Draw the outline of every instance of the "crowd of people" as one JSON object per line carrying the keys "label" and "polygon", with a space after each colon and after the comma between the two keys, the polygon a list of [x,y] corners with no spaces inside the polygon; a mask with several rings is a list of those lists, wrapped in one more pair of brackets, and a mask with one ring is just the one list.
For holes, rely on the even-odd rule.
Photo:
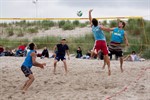
{"label": "crowd of people", "polygon": [[0,46],[0,56],[14,56],[19,57],[23,56],[21,57],[26,56],[28,49],[26,46],[27,45],[20,45],[20,47],[19,45],[17,49],[13,49],[5,48],[2,46]]}

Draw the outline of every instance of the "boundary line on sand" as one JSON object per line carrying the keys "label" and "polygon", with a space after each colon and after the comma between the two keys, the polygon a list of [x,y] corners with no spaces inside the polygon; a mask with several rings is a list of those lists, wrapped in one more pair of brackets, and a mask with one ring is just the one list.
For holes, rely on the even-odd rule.
{"label": "boundary line on sand", "polygon": [[147,70],[150,70],[150,67],[145,67],[147,68],[141,68],[141,69],[135,80],[135,81],[130,82],[129,84],[119,91],[110,96],[106,97],[106,99],[104,100],[111,100],[112,98],[122,94],[124,94],[122,93],[128,90],[130,85],[133,83],[137,83],[143,76]]}

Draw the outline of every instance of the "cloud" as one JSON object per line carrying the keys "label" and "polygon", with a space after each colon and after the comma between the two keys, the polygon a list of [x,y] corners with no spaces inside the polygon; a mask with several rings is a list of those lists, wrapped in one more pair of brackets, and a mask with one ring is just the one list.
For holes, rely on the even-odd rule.
{"label": "cloud", "polygon": [[[149,15],[150,4],[150,0],[123,0],[125,1],[119,0],[38,0],[37,7],[38,17],[77,17],[76,13],[78,10],[82,10],[83,12],[83,16],[81,17],[88,17],[88,10],[92,8],[93,10],[94,8],[93,15],[94,17],[107,16],[131,16],[129,15],[136,16]],[[0,11],[1,17],[36,17],[36,6],[32,1],[34,0],[0,0]]]}
{"label": "cloud", "polygon": [[73,7],[107,7],[111,8],[109,7],[120,8],[135,8],[148,9],[149,5],[150,1],[149,3],[150,0],[123,0],[125,1],[119,0],[59,0],[59,4],[62,5]]}

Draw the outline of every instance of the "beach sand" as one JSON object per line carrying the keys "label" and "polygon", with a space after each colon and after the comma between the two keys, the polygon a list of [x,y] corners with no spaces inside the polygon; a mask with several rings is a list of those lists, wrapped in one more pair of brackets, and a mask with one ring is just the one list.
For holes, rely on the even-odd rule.
{"label": "beach sand", "polygon": [[119,65],[119,61],[113,60],[111,62],[111,67],[112,75],[110,76],[107,75],[107,67],[102,71],[103,60],[97,60],[77,59],[73,57],[69,60],[67,60],[68,67],[69,73],[66,75],[64,75],[63,63],[59,62],[57,66],[57,73],[55,76],[53,73],[53,59],[46,59],[48,58],[43,59],[37,58],[37,61],[42,62],[46,62],[47,64],[44,70],[33,66],[32,71],[35,77],[35,80],[31,86],[28,90],[26,94],[22,94],[20,89],[21,87],[27,79],[24,75],[20,69],[21,65],[24,60],[24,57],[0,57],[0,96],[1,100],[108,100],[146,100],[150,100],[150,61],[148,60],[141,62],[124,62],[123,68],[125,72],[121,73]]}

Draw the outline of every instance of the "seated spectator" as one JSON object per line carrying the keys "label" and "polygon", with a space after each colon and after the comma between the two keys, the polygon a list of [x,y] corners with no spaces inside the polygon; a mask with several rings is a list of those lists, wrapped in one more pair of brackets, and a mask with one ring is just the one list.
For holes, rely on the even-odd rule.
{"label": "seated spectator", "polygon": [[55,54],[54,52],[50,58],[55,58],[57,53],[57,51],[55,51]]}
{"label": "seated spectator", "polygon": [[135,51],[132,51],[132,53],[123,59],[126,61],[144,61],[146,59],[141,58],[137,55]]}
{"label": "seated spectator", "polygon": [[30,51],[29,46],[26,46],[25,50],[24,51],[24,56],[26,56],[29,51]]}
{"label": "seated spectator", "polygon": [[83,59],[90,59],[91,57],[91,51],[89,49],[87,53],[85,54],[87,55],[82,56]]}
{"label": "seated spectator", "polygon": [[26,46],[25,45],[21,45],[17,48],[19,49],[16,51],[16,56],[24,56]]}
{"label": "seated spectator", "polygon": [[0,48],[0,56],[4,56],[4,49],[1,45]]}
{"label": "seated spectator", "polygon": [[79,46],[77,50],[77,54],[76,58],[81,58],[82,56],[82,51],[80,47]]}
{"label": "seated spectator", "polygon": [[86,52],[86,56],[92,57],[91,56],[91,51],[89,49],[87,53]]}
{"label": "seated spectator", "polygon": [[48,59],[49,57],[49,53],[47,48],[46,46],[42,52],[42,57],[41,58],[47,57]]}
{"label": "seated spectator", "polygon": [[10,49],[4,51],[5,56],[15,56],[15,55],[11,49],[9,50]]}

